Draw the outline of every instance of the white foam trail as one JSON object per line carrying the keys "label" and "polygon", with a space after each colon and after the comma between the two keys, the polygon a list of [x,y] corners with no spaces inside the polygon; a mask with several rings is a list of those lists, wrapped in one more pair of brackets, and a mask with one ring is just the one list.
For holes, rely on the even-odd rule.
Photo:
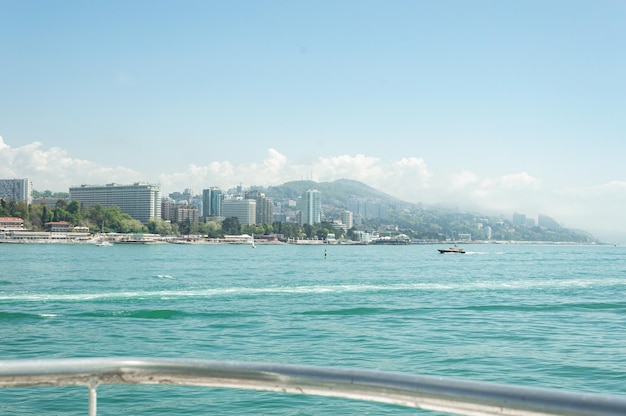
{"label": "white foam trail", "polygon": [[358,292],[435,291],[460,291],[509,290],[578,287],[626,285],[626,281],[618,278],[599,280],[578,279],[556,280],[540,279],[536,281],[527,279],[521,280],[510,280],[504,279],[495,281],[491,280],[485,281],[477,280],[454,283],[412,283],[389,285],[362,285],[357,284],[262,287],[258,288],[242,287],[177,290],[145,291],[129,291],[98,293],[57,294],[49,293],[0,295],[0,300],[35,302],[48,301],[94,301],[112,299],[186,298],[265,294],[301,294]]}
{"label": "white foam trail", "polygon": [[165,274],[164,275],[160,274],[156,276],[160,278],[172,279],[174,280],[175,278],[173,276]]}

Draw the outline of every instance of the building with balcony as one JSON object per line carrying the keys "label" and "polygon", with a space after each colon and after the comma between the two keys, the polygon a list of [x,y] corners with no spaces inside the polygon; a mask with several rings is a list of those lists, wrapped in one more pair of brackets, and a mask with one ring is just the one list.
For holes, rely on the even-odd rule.
{"label": "building with balcony", "polygon": [[150,219],[161,218],[161,202],[160,189],[159,185],[149,184],[135,183],[131,185],[123,185],[113,183],[105,185],[83,185],[69,188],[70,200],[77,200],[85,207],[100,205],[104,207],[114,206],[118,206],[121,212],[128,215],[146,225]]}
{"label": "building with balcony", "polygon": [[236,217],[241,225],[252,225],[256,224],[256,200],[250,199],[231,199],[222,201],[222,216],[226,218],[232,217]]}
{"label": "building with balcony", "polygon": [[259,193],[256,198],[256,224],[272,224],[274,220],[274,210],[273,199],[266,197],[264,193]]}
{"label": "building with balcony", "polygon": [[24,220],[20,218],[14,217],[0,217],[0,231],[23,230]]}
{"label": "building with balcony", "polygon": [[51,232],[69,232],[71,227],[70,223],[66,221],[58,221],[54,222],[49,222],[45,224],[46,228],[47,229]]}
{"label": "building with balcony", "polygon": [[29,205],[32,201],[32,183],[27,179],[0,179],[0,199],[18,201],[26,202]]}

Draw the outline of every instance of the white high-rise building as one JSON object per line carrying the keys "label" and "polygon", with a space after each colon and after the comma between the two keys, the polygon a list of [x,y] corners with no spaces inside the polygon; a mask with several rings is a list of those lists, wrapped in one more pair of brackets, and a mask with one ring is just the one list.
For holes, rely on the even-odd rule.
{"label": "white high-rise building", "polygon": [[346,229],[347,230],[352,228],[353,226],[353,214],[351,211],[345,210],[341,215],[341,220],[344,225],[345,225]]}
{"label": "white high-rise building", "polygon": [[32,201],[32,183],[27,179],[0,179],[0,199],[26,202],[29,205]]}
{"label": "white high-rise building", "polygon": [[123,185],[111,183],[103,186],[97,185],[83,185],[69,188],[70,200],[77,200],[86,207],[90,207],[98,204],[104,207],[114,206],[118,206],[121,212],[125,213],[144,224],[147,224],[150,219],[161,218],[161,202],[160,189],[159,185],[137,183],[130,185]]}
{"label": "white high-rise building", "polygon": [[321,192],[317,190],[308,190],[303,194],[301,202],[301,210],[300,225],[308,224],[313,225],[321,223]]}
{"label": "white high-rise building", "polygon": [[222,211],[222,216],[226,218],[231,217],[237,217],[241,225],[252,225],[256,224],[256,200],[246,199],[231,199],[229,200],[224,200],[221,205]]}

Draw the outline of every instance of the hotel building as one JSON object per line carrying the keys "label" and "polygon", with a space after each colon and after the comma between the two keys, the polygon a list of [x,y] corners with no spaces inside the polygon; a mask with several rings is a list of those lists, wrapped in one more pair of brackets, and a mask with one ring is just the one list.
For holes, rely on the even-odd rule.
{"label": "hotel building", "polygon": [[32,201],[32,183],[27,179],[0,179],[0,199],[26,202],[29,205]]}
{"label": "hotel building", "polygon": [[252,225],[256,224],[256,200],[246,199],[232,199],[222,201],[222,216],[226,218],[231,217],[237,217],[241,225]]}
{"label": "hotel building", "polygon": [[114,206],[118,206],[121,212],[125,213],[144,224],[147,224],[150,219],[157,218],[161,218],[161,204],[160,189],[159,185],[137,183],[130,185],[123,185],[111,183],[103,186],[95,185],[83,185],[69,188],[70,200],[77,200],[85,207],[91,207],[99,204],[104,207]]}

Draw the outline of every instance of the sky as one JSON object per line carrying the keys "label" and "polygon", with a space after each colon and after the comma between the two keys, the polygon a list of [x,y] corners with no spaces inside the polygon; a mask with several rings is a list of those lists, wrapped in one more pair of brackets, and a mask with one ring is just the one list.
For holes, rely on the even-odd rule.
{"label": "sky", "polygon": [[67,192],[72,185],[143,182],[160,184],[163,195],[189,188],[198,193],[211,186],[269,186],[302,179],[324,182],[347,178],[357,180],[406,201],[451,206],[463,211],[551,216],[565,227],[589,231],[604,241],[626,243],[626,31],[626,2],[621,0],[429,1],[412,0],[280,1],[164,1],[154,0],[60,1],[0,0],[0,178],[30,178],[34,189]]}

